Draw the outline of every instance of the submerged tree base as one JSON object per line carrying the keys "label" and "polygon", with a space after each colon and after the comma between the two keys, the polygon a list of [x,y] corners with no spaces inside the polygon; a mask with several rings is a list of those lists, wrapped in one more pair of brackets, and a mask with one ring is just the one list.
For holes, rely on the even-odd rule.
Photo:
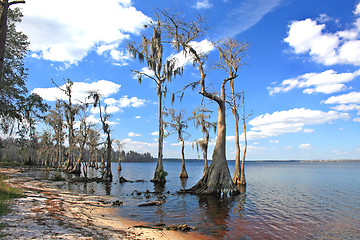
{"label": "submerged tree base", "polygon": [[232,180],[229,173],[227,166],[223,167],[216,166],[216,162],[215,164],[210,165],[210,166],[202,179],[194,186],[192,188],[179,191],[179,193],[187,193],[201,195],[207,195],[214,194],[224,196],[228,195],[233,196],[237,195],[241,193]]}

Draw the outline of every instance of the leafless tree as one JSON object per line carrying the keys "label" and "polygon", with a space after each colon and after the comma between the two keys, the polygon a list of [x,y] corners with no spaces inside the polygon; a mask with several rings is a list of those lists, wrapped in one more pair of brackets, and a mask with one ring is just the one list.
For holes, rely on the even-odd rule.
{"label": "leafless tree", "polygon": [[240,152],[239,131],[238,122],[239,118],[238,109],[236,101],[239,95],[235,91],[234,84],[234,80],[237,79],[239,67],[245,64],[243,58],[245,57],[245,53],[249,47],[249,44],[245,42],[240,42],[236,40],[230,38],[226,38],[218,41],[215,45],[219,52],[219,59],[213,68],[221,69],[225,71],[228,75],[229,82],[231,89],[231,100],[228,102],[231,106],[232,112],[234,116],[235,128],[236,150],[235,167],[234,174],[232,179],[236,185],[241,185],[240,179],[242,170],[240,164]]}

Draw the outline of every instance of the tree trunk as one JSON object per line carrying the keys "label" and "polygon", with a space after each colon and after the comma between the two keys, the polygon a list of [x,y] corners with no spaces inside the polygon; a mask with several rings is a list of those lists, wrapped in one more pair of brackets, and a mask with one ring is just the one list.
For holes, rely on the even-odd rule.
{"label": "tree trunk", "polygon": [[185,165],[185,161],[184,146],[184,141],[182,138],[181,142],[182,140],[182,147],[181,151],[182,155],[182,166],[180,176],[180,178],[188,178],[188,176]]}
{"label": "tree trunk", "polygon": [[121,152],[119,151],[118,165],[118,171],[120,172],[122,170],[121,163]]}
{"label": "tree trunk", "polygon": [[226,148],[226,134],[225,111],[225,102],[219,102],[218,113],[217,136],[216,144],[213,152],[211,165],[209,167],[203,178],[194,186],[188,190],[183,191],[198,194],[213,194],[234,195],[240,193],[236,186],[232,181],[228,166],[227,164],[225,148]]}
{"label": "tree trunk", "polygon": [[107,162],[105,172],[103,176],[103,180],[108,181],[112,181],[111,163],[111,143],[110,132],[107,132],[107,150],[106,148],[107,155]]}
{"label": "tree trunk", "polygon": [[[166,182],[166,174],[164,170],[163,163],[163,145],[164,131],[163,127],[162,98],[162,94],[161,88],[158,92],[158,107],[159,121],[158,125],[159,130],[158,149],[158,157],[156,169],[154,174],[154,178],[151,180],[154,182],[162,182],[162,183]],[[157,87],[161,87],[161,84],[160,86]]]}
{"label": "tree trunk", "polygon": [[9,6],[8,0],[4,0],[0,5],[1,10],[0,35],[0,79],[2,79],[3,73],[4,57],[5,53],[6,39],[7,27],[7,23],[8,9],[10,5]]}
{"label": "tree trunk", "polygon": [[235,97],[234,86],[232,82],[231,84],[233,103],[233,107],[232,109],[234,117],[235,126],[236,136],[235,134],[236,142],[236,153],[235,164],[235,168],[232,180],[233,180],[236,185],[240,185],[241,171],[242,169],[240,165],[240,148],[239,137],[238,118],[238,113],[236,105]]}
{"label": "tree trunk", "polygon": [[244,149],[242,159],[241,176],[239,184],[242,186],[246,186],[245,174],[244,167],[245,158],[247,149],[247,141],[246,128],[246,124],[245,120],[246,120],[245,114],[244,97],[244,91],[242,95],[243,114],[243,118],[242,118],[244,130]]}
{"label": "tree trunk", "polygon": [[208,161],[207,156],[208,148],[209,134],[210,133],[206,132],[206,137],[205,142],[206,140],[205,144],[206,144],[204,148],[203,149],[203,153],[204,165],[203,176],[201,177],[204,177],[206,172],[207,172],[208,168]]}
{"label": "tree trunk", "polygon": [[75,164],[73,169],[69,172],[71,173],[76,174],[81,174],[81,162],[83,151],[84,150],[80,150],[80,151],[76,164]]}

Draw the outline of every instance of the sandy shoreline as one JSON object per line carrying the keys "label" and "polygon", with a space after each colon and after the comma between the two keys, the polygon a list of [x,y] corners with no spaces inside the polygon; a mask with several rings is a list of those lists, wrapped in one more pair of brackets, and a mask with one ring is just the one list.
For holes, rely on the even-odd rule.
{"label": "sandy shoreline", "polygon": [[3,216],[0,221],[5,227],[0,233],[5,235],[2,239],[80,239],[84,240],[97,239],[192,239],[207,239],[209,238],[192,231],[188,233],[179,231],[151,229],[134,227],[142,224],[142,223],[121,218],[112,214],[114,207],[112,203],[117,200],[122,200],[112,196],[106,196],[90,195],[61,190],[55,187],[60,182],[53,182],[45,180],[36,180],[21,176],[21,171],[14,169],[4,168],[0,168],[0,172],[12,177],[7,180],[11,185],[22,189],[25,197],[14,199],[10,206],[12,210],[10,213]]}

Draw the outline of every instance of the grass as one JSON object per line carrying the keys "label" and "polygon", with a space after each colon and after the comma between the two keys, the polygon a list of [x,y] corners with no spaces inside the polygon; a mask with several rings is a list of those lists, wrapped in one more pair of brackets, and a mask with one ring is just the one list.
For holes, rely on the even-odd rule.
{"label": "grass", "polygon": [[15,198],[23,196],[21,190],[10,186],[10,185],[4,182],[4,181],[6,178],[6,176],[0,174],[0,216],[3,215],[9,211],[9,200]]}

